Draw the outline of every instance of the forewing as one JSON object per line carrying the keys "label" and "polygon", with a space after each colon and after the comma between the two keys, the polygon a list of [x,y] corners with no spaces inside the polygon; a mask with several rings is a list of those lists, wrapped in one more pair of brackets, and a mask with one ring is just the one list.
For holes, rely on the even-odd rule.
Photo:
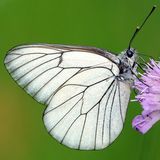
{"label": "forewing", "polygon": [[118,136],[122,129],[130,92],[129,85],[119,81],[116,77],[119,73],[119,69],[112,59],[107,58],[106,53],[98,49],[92,48],[77,47],[54,45],[29,45],[17,47],[11,50],[6,57],[5,64],[9,72],[19,85],[23,88],[34,98],[39,102],[48,105],[44,113],[44,122],[48,132],[60,142],[72,148],[88,150],[105,148],[107,146]]}
{"label": "forewing", "polygon": [[[40,45],[26,45],[17,47],[10,50],[5,59],[5,64],[10,74],[17,83],[25,90],[35,99],[39,102],[43,104],[47,104],[51,96],[55,93],[57,89],[65,83],[72,77],[82,70],[87,69],[94,67],[98,67],[103,68],[108,67],[112,67],[111,61],[102,56],[98,55],[104,52],[95,49],[87,48],[79,48],[71,47],[59,45],[44,45],[38,44]],[[117,73],[118,68],[114,67],[113,72]],[[116,65],[113,63],[114,66]]]}

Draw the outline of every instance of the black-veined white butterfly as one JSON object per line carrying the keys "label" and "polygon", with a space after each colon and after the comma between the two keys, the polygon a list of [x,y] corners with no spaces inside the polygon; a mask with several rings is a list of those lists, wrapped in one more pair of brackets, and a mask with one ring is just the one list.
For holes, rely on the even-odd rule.
{"label": "black-veined white butterfly", "polygon": [[5,59],[5,65],[10,74],[21,87],[37,101],[48,106],[44,112],[43,119],[48,132],[61,143],[74,149],[91,150],[96,150],[105,148],[115,140],[122,130],[130,95],[130,90],[134,77],[133,73],[136,72],[137,65],[136,64],[136,51],[130,47],[132,41],[136,34],[144,24],[155,8],[154,6],[152,10],[145,20],[141,27],[136,30],[129,44],[129,47],[118,56],[106,51],[92,47],[81,47],[62,45],[42,44],[24,45],[13,48],[8,53]]}

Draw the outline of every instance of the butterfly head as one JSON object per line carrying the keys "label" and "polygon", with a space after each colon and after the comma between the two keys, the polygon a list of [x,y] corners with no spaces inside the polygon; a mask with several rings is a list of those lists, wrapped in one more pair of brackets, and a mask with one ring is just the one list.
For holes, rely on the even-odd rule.
{"label": "butterfly head", "polygon": [[133,69],[134,69],[136,61],[137,61],[137,53],[135,49],[133,48],[131,48],[124,51],[124,57],[126,57],[128,65]]}
{"label": "butterfly head", "polygon": [[118,56],[120,60],[120,64],[124,64],[122,65],[126,67],[124,68],[134,69],[137,59],[137,53],[135,49],[133,48],[129,48],[131,49],[127,49],[125,50]]}
{"label": "butterfly head", "polygon": [[132,58],[135,54],[135,49],[133,48],[128,49],[126,51],[126,55],[128,58]]}

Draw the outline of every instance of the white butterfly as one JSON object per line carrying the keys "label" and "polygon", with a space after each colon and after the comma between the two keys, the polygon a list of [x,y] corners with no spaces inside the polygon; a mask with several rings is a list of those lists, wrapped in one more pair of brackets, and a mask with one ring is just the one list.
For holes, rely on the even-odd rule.
{"label": "white butterfly", "polygon": [[134,65],[130,63],[130,59],[133,63],[135,59],[135,54],[134,50],[129,50],[133,56],[129,57],[126,52],[117,57],[110,53],[96,48],[79,47],[56,45],[40,44],[28,45],[20,46],[10,50],[5,60],[6,67],[11,75],[23,89],[39,102],[48,106],[47,107],[43,116],[44,123],[49,133],[60,142],[72,148],[87,149],[101,149],[107,146],[118,136],[122,129],[130,94],[130,85],[132,77],[131,69],[133,69]]}
{"label": "white butterfly", "polygon": [[[136,64],[136,51],[130,47],[118,56],[106,51],[92,47],[79,47],[63,45],[37,44],[25,45],[19,46],[10,50],[5,59],[5,65],[10,74],[21,87],[37,101],[48,106],[44,112],[43,119],[48,132],[61,143],[74,149],[91,150],[96,150],[105,148],[115,140],[122,130],[130,95],[130,88],[134,79],[133,72],[136,72],[137,65]],[[133,37],[130,42],[131,45]]]}

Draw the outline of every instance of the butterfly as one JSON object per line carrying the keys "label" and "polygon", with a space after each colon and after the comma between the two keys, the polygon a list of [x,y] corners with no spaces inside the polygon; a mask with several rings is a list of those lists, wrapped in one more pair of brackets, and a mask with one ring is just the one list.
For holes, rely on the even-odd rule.
{"label": "butterfly", "polygon": [[[61,143],[71,148],[83,150],[97,150],[102,149],[110,145],[118,136],[122,130],[124,122],[130,95],[132,83],[135,78],[137,66],[136,62],[137,60],[137,52],[132,48],[130,46],[135,36],[143,25],[143,23],[140,28],[137,28],[130,42],[128,49],[125,50],[117,56],[110,52],[93,47],[70,46],[66,45],[48,44],[42,44],[20,45],[10,50],[6,56],[4,63],[9,73],[18,84],[30,95],[37,101],[47,106],[43,115],[43,120],[48,133],[51,135]],[[155,8],[154,6],[149,15],[152,13]]]}

